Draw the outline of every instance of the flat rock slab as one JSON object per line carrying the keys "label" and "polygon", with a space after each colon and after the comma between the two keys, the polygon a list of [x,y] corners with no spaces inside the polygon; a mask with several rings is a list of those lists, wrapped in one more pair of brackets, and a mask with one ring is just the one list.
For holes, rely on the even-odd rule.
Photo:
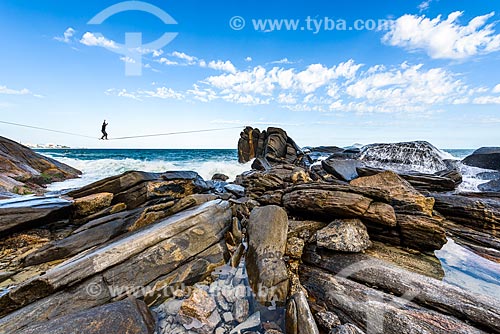
{"label": "flat rock slab", "polygon": [[496,170],[500,170],[500,147],[483,147],[475,151],[475,152],[471,155],[462,160],[463,163],[467,165],[487,169]]}
{"label": "flat rock slab", "polygon": [[350,159],[326,159],[321,162],[323,169],[327,172],[333,175],[341,180],[347,181],[351,181],[359,176],[356,168],[360,168],[364,166],[364,163],[358,160]]}
{"label": "flat rock slab", "polygon": [[150,311],[142,301],[134,299],[126,299],[126,300],[113,303],[65,316],[40,324],[29,327],[16,332],[16,334],[39,334],[43,333],[60,334],[108,334],[112,333],[129,334],[152,334],[155,329],[155,321]]}

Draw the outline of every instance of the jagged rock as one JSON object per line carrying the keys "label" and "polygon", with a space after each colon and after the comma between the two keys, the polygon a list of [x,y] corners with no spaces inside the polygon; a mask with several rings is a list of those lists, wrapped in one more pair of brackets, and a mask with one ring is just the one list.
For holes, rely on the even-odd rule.
{"label": "jagged rock", "polygon": [[443,155],[438,149],[429,143],[424,141],[416,141],[412,142],[407,142],[383,144],[377,144],[367,145],[361,148],[360,159],[364,161],[377,162],[385,166],[392,165],[407,170],[421,169],[421,171],[440,171],[448,168]]}
{"label": "jagged rock", "polygon": [[500,170],[500,147],[483,147],[475,151],[475,152],[471,155],[462,160],[463,163],[467,165],[487,169],[496,170]]}
{"label": "jagged rock", "polygon": [[296,237],[289,237],[287,241],[286,252],[284,253],[294,259],[299,259],[301,258],[304,246],[304,240]]}
{"label": "jagged rock", "polygon": [[288,302],[286,310],[286,334],[319,334],[319,331],[311,311],[308,304],[307,299],[303,291],[300,291],[291,296]]}
{"label": "jagged rock", "polygon": [[288,293],[288,278],[286,266],[282,258],[286,249],[288,222],[288,218],[286,212],[281,207],[275,206],[255,207],[251,213],[248,228],[248,246],[246,262],[250,283],[258,301],[263,304],[270,303],[273,301],[284,304]]}
{"label": "jagged rock", "polygon": [[[179,311],[179,317],[190,318],[198,320],[202,323],[206,323],[211,314],[215,310],[216,306],[215,300],[205,291],[199,288],[195,288],[188,299],[184,300]],[[188,321],[187,324],[191,323],[191,321]]]}
{"label": "jagged rock", "polygon": [[271,164],[264,158],[260,157],[255,159],[251,166],[252,169],[264,171],[270,170],[272,168]]}
{"label": "jagged rock", "polygon": [[415,249],[426,251],[432,251],[440,249],[447,241],[445,231],[438,220],[426,216],[422,216],[401,214],[397,214],[397,220],[401,233],[401,245]]}
{"label": "jagged rock", "polygon": [[328,333],[334,328],[340,325],[341,325],[340,319],[338,317],[335,313],[328,311],[320,311],[315,314],[315,318],[319,327]]}
{"label": "jagged rock", "polygon": [[112,193],[97,193],[90,195],[75,199],[73,206],[73,215],[78,218],[79,217],[85,217],[96,213],[110,206],[114,196]]}
{"label": "jagged rock", "polygon": [[322,161],[321,162],[322,166],[325,171],[344,181],[350,181],[358,177],[357,169],[365,165],[359,160],[347,159],[327,159]]}
{"label": "jagged rock", "polygon": [[150,311],[142,301],[134,299],[126,299],[126,300],[113,303],[57,318],[40,324],[33,325],[16,332],[18,334],[37,334],[41,333],[62,334],[74,333],[89,334],[106,334],[110,333],[143,334],[153,334],[155,327],[155,321]]}
{"label": "jagged rock", "polygon": [[350,182],[351,185],[359,187],[369,187],[388,191],[391,197],[397,206],[402,206],[405,210],[414,209],[431,217],[434,205],[434,198],[430,197],[426,197],[414,189],[410,184],[395,173],[390,171],[386,171],[372,176],[361,177]]}
{"label": "jagged rock", "polygon": [[43,156],[24,146],[11,140],[0,136],[0,187],[9,192],[17,193],[25,191],[41,191],[40,186],[50,183],[78,177],[81,173],[80,171],[50,158]]}
{"label": "jagged rock", "polygon": [[[425,308],[404,298],[394,296],[374,289],[341,276],[327,273],[319,269],[304,265],[300,267],[301,281],[312,297],[326,306],[328,310],[336,312],[344,323],[352,323],[364,330],[368,328],[373,331],[388,333],[412,333],[447,334],[451,332],[465,334],[483,334],[486,333],[452,316],[442,314]],[[441,290],[432,292],[439,298]],[[384,271],[383,282],[386,282]],[[403,292],[407,292],[405,284]],[[415,281],[416,286],[420,284]],[[356,256],[359,254],[350,254]],[[470,305],[474,308],[474,304]]]}
{"label": "jagged rock", "polygon": [[[240,138],[238,144],[238,158],[240,163],[245,163],[255,158],[263,158],[269,162],[274,163],[281,163],[298,164],[302,161],[303,153],[296,143],[287,134],[283,129],[273,127],[269,127],[266,131],[260,132],[260,130],[247,127],[240,133]],[[266,169],[267,163],[261,160],[260,165],[256,165],[256,169]]]}
{"label": "jagged rock", "polygon": [[344,220],[335,220],[326,227],[320,230],[316,234],[316,239],[318,247],[326,248],[331,250],[347,252],[361,252],[371,246],[371,244],[366,227],[359,219],[346,219]]}
{"label": "jagged rock", "polygon": [[[363,290],[370,291],[370,289],[359,286],[344,278],[347,274],[349,279],[370,286],[375,286],[384,291],[399,296],[406,295],[413,303],[444,313],[440,315],[418,307],[414,310],[418,313],[402,312],[400,316],[406,314],[411,317],[426,319],[432,324],[432,317],[439,323],[447,319],[447,315],[461,319],[473,324],[478,328],[493,332],[500,332],[500,310],[495,299],[481,295],[472,293],[439,280],[402,269],[381,260],[371,258],[363,254],[334,253],[318,250],[314,252],[307,252],[304,261],[330,272],[337,278],[340,285],[337,289],[341,289],[342,284],[348,290],[355,288],[345,294],[345,302],[352,301],[352,307],[358,304],[361,308],[370,307],[357,298],[362,296],[357,294]],[[358,316],[357,311],[349,312],[343,306],[339,307],[346,316],[354,318]],[[324,275],[329,282],[334,283],[333,276]],[[342,293],[338,297],[331,298],[341,303]],[[316,269],[310,271],[306,268],[306,272],[314,273],[320,271]],[[397,310],[394,310],[395,314],[397,317]],[[386,305],[392,304],[387,301]],[[345,280],[340,280],[341,276]],[[380,298],[380,303],[384,303]],[[435,315],[429,318],[431,314]],[[376,292],[380,295],[384,294]]]}
{"label": "jagged rock", "polygon": [[500,179],[496,179],[498,180],[492,180],[486,183],[482,184],[479,185],[478,188],[480,191],[487,192],[500,192]]}

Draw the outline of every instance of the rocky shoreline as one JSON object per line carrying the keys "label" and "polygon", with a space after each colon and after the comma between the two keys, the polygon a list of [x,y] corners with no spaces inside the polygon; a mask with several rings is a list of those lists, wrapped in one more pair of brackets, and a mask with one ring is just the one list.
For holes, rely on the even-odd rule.
{"label": "rocky shoreline", "polygon": [[[494,264],[500,264],[500,240],[496,231],[500,218],[500,196],[497,192],[455,193],[463,178],[455,162],[444,159],[433,146],[424,142],[368,145],[362,148],[319,147],[302,150],[282,129],[270,128],[264,131],[247,127],[238,142],[239,162],[253,161],[252,170],[239,175],[231,184],[224,175],[215,175],[212,180],[204,180],[196,172],[170,171],[163,173],[129,172],[102,180],[53,199],[31,198],[14,207],[0,207],[0,327],[0,333],[157,333],[268,333],[500,333],[500,300],[443,282],[444,271],[434,253],[451,240]],[[498,149],[480,149],[463,163],[500,170]],[[418,166],[436,170],[431,174],[419,171]]]}

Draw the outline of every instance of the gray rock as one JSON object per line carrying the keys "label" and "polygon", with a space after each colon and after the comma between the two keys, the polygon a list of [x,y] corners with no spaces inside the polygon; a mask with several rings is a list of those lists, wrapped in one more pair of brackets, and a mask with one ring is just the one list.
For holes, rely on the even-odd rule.
{"label": "gray rock", "polygon": [[367,230],[364,224],[358,219],[347,219],[343,220],[336,220],[329,224],[327,227],[320,230],[316,233],[317,245],[320,247],[338,251],[351,252],[360,252],[370,247],[371,244]]}
{"label": "gray rock", "polygon": [[341,325],[334,328],[330,331],[330,334],[365,334],[363,331],[356,326],[352,324],[348,323],[348,324]]}
{"label": "gray rock", "polygon": [[246,299],[241,298],[237,299],[233,306],[233,310],[232,313],[234,320],[235,320],[239,323],[241,323],[245,321],[248,317],[249,313],[249,303],[247,299]]}
{"label": "gray rock", "polygon": [[500,192],[500,179],[496,179],[498,180],[493,180],[486,183],[482,184],[478,186],[478,189],[485,192]]}
{"label": "gray rock", "polygon": [[500,147],[483,147],[475,151],[475,152],[471,155],[462,160],[463,163],[467,165],[487,169],[496,170],[500,170]]}
{"label": "gray rock", "polygon": [[346,181],[350,181],[358,177],[357,168],[363,167],[364,165],[362,161],[351,159],[328,159],[321,162],[323,169],[327,172],[342,180]]}
{"label": "gray rock", "polygon": [[318,325],[324,330],[328,332],[330,332],[333,328],[338,326],[341,325],[340,319],[339,318],[335,313],[328,311],[321,311],[317,313],[316,312],[315,318],[317,322]]}
{"label": "gray rock", "polygon": [[245,188],[242,186],[234,184],[228,184],[224,186],[224,188],[225,190],[237,196],[241,197],[245,196]]}

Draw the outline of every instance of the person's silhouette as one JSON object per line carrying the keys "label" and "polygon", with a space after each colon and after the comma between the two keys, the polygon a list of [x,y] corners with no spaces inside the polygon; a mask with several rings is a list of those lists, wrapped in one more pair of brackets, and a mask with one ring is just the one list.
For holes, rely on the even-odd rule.
{"label": "person's silhouette", "polygon": [[107,124],[105,119],[104,122],[103,122],[101,131],[103,135],[102,134],[101,140],[108,140],[108,135],[106,131],[106,126],[107,128],[108,122]]}

